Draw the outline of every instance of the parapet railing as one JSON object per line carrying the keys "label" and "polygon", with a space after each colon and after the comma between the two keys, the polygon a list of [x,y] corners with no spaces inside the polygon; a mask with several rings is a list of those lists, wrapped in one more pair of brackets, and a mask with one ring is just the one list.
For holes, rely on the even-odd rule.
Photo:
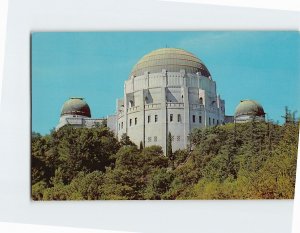
{"label": "parapet railing", "polygon": [[204,105],[202,104],[191,104],[190,107],[192,110],[204,110]]}
{"label": "parapet railing", "polygon": [[190,109],[193,110],[204,110],[204,109],[209,112],[212,113],[213,113],[217,114],[219,111],[220,110],[216,107],[210,106],[205,106],[202,104],[190,104]]}
{"label": "parapet railing", "polygon": [[184,108],[184,103],[178,102],[180,103],[176,102],[178,103],[174,102],[167,102],[166,105],[167,108]]}
{"label": "parapet railing", "polygon": [[146,104],[145,106],[145,110],[152,109],[158,109],[162,106],[161,105],[160,103],[153,103],[151,104]]}
{"label": "parapet railing", "polygon": [[134,106],[130,108],[128,108],[127,112],[129,113],[139,111],[140,109],[140,107],[138,106]]}
{"label": "parapet railing", "polygon": [[82,124],[83,123],[83,119],[81,118],[66,118],[67,123],[70,124]]}

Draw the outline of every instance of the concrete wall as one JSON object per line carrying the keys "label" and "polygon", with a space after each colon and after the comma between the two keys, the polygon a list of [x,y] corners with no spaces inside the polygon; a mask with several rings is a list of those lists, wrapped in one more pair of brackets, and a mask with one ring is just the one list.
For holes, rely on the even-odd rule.
{"label": "concrete wall", "polygon": [[236,117],[235,118],[235,122],[238,123],[242,123],[254,121],[265,121],[265,117],[261,116],[244,115],[243,115]]}
{"label": "concrete wall", "polygon": [[[70,125],[74,127],[82,127],[91,128],[97,126],[97,125],[102,123],[105,119],[106,118],[97,119],[89,118],[84,116],[78,115],[71,115],[67,114],[69,115],[64,115],[60,117],[59,123],[56,127],[56,131],[57,130],[66,125]],[[114,131],[116,130],[116,127],[113,127],[112,123],[110,128]]]}

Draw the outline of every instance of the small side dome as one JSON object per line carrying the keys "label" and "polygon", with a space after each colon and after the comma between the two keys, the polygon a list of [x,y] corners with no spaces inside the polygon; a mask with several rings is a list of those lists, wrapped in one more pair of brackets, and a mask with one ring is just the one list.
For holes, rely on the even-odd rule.
{"label": "small side dome", "polygon": [[255,116],[264,117],[265,115],[264,109],[263,109],[262,105],[257,102],[253,100],[242,100],[238,105],[236,108],[235,113],[235,117],[244,116]]}
{"label": "small side dome", "polygon": [[90,118],[91,117],[91,113],[90,109],[88,105],[84,100],[83,98],[79,97],[71,97],[70,99],[65,102],[62,108],[61,112],[61,116],[66,115],[78,115],[88,117]]}

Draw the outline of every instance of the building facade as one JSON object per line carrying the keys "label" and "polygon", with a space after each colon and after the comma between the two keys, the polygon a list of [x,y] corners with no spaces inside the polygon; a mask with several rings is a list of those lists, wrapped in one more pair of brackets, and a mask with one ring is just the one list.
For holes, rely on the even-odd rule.
{"label": "building facade", "polygon": [[151,52],[147,54],[139,60],[133,68],[129,77],[124,84],[124,97],[117,100],[116,113],[105,118],[92,118],[90,108],[83,98],[77,97],[73,97],[66,101],[62,108],[59,122],[55,130],[57,130],[65,125],[70,125],[74,127],[85,127],[89,128],[96,127],[104,121],[106,121],[108,126],[115,134],[120,139],[125,133],[137,145],[141,144],[145,147],[153,145],[160,145],[165,153],[167,150],[168,138],[171,134],[172,148],[174,151],[180,149],[189,148],[189,136],[193,129],[214,126],[234,122],[239,123],[253,121],[265,121],[265,113],[263,107],[257,102],[253,100],[242,100],[236,108],[234,116],[225,116],[225,102],[217,93],[216,84],[207,68],[201,60],[191,53],[181,49],[173,48],[162,48]]}
{"label": "building facade", "polygon": [[83,98],[79,97],[72,97],[63,104],[62,108],[58,125],[56,126],[56,130],[57,130],[66,125],[71,125],[71,126],[79,128],[83,127],[90,128],[97,126],[97,125],[102,123],[105,119],[104,118],[94,119],[91,118],[91,111],[89,106]]}
{"label": "building facade", "polygon": [[134,143],[138,145],[142,142],[143,146],[160,145],[166,153],[168,136],[171,132],[172,146],[173,150],[182,149],[186,148],[189,144],[189,135],[194,128],[199,128],[223,124],[225,117],[225,103],[216,92],[216,83],[212,78],[210,73],[202,61],[192,54],[182,49],[170,48],[163,48],[151,52],[138,61],[124,85],[124,98],[117,100],[117,120],[116,131],[119,139],[123,134],[127,134]]}

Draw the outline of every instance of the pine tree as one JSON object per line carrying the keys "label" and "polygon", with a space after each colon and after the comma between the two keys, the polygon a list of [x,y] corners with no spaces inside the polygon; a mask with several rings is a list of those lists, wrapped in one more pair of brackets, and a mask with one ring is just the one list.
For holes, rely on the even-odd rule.
{"label": "pine tree", "polygon": [[123,146],[136,146],[130,139],[130,137],[125,133],[123,134],[122,135],[120,140],[120,144]]}
{"label": "pine tree", "polygon": [[172,136],[170,132],[169,131],[167,142],[167,157],[171,158],[169,159],[172,160],[173,160],[172,144]]}
{"label": "pine tree", "polygon": [[143,149],[143,143],[144,142],[140,141],[140,151],[144,150]]}

